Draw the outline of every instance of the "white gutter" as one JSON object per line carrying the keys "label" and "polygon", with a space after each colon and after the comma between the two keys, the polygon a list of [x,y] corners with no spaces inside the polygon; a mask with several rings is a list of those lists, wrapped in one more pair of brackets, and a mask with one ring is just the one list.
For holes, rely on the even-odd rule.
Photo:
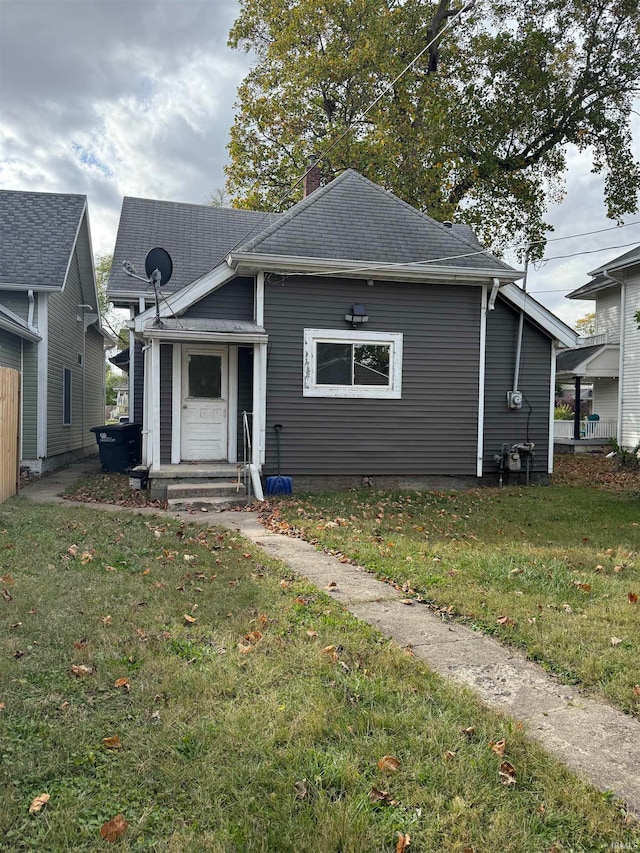
{"label": "white gutter", "polygon": [[33,289],[28,289],[28,299],[29,303],[28,310],[28,315],[27,324],[30,329],[34,329],[33,321],[34,319],[34,310],[35,304],[34,293]]}
{"label": "white gutter", "polygon": [[548,446],[548,474],[553,474],[554,452],[555,407],[556,359],[557,361],[557,342],[552,340],[551,351],[550,384],[549,419]]}
{"label": "white gutter", "polygon": [[429,263],[391,264],[378,265],[374,262],[275,255],[254,253],[232,252],[227,257],[227,265],[237,273],[254,274],[259,270],[293,274],[319,274],[367,279],[411,281],[415,280],[445,281],[443,282],[477,285],[487,279],[492,282],[498,272],[501,279],[508,282],[516,281],[522,278],[522,273],[516,270],[489,268],[471,269],[467,270]]}
{"label": "white gutter", "polygon": [[477,463],[476,476],[481,479],[483,473],[484,426],[485,379],[486,361],[486,335],[487,313],[487,286],[483,284],[481,299],[480,330],[479,348],[478,407]]}
{"label": "white gutter", "polygon": [[618,445],[622,446],[622,440],[623,430],[622,426],[623,410],[624,368],[624,355],[626,323],[626,283],[620,282],[621,289],[620,302],[620,330],[618,382],[617,421],[617,433],[616,440]]}

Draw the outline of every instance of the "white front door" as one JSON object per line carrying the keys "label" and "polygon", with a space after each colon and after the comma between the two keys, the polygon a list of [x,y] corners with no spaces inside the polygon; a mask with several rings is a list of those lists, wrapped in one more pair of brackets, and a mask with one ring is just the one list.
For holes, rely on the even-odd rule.
{"label": "white front door", "polygon": [[202,461],[227,460],[228,443],[228,352],[226,347],[182,346],[182,379],[181,458],[185,461]]}

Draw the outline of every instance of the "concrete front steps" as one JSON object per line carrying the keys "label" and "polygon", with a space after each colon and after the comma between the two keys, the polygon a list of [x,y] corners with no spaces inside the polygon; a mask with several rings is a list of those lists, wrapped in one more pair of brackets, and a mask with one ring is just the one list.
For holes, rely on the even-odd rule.
{"label": "concrete front steps", "polygon": [[179,511],[193,509],[205,511],[214,511],[246,503],[247,498],[241,466],[234,463],[199,463],[161,466],[158,470],[149,472],[150,499],[166,500],[168,511]]}

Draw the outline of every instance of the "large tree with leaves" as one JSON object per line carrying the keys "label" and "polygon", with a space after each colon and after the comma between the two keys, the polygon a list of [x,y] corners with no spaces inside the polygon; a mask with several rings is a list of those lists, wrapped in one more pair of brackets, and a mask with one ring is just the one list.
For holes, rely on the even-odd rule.
{"label": "large tree with leaves", "polygon": [[[237,116],[231,132],[227,187],[234,203],[257,209],[283,209],[292,203],[287,191],[304,170],[310,155],[320,155],[326,179],[351,166],[436,218],[469,222],[494,249],[517,240],[539,240],[546,229],[544,217],[548,201],[562,198],[567,146],[590,152],[595,172],[603,172],[607,213],[614,220],[637,209],[640,167],[633,155],[629,119],[640,76],[640,17],[637,0],[481,0],[459,16],[448,0],[241,0],[241,12],[230,33],[229,45],[255,53],[256,61],[238,93]],[[413,58],[436,37],[436,41],[410,70],[393,82]],[[387,85],[390,89],[363,118],[363,113]]]}

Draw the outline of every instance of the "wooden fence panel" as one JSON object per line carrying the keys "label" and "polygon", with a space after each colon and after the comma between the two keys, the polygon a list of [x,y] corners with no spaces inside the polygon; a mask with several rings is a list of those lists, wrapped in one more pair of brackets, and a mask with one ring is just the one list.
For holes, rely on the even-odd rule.
{"label": "wooden fence panel", "polygon": [[19,474],[18,441],[20,378],[19,372],[10,368],[0,367],[0,503],[15,494],[18,490]]}

